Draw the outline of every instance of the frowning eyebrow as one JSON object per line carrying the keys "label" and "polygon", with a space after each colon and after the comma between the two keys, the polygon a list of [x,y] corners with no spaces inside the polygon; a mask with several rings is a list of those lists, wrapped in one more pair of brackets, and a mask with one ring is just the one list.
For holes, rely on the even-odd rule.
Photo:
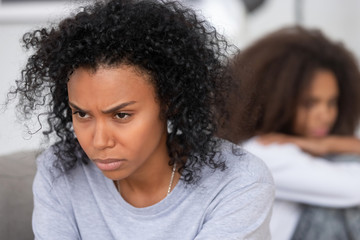
{"label": "frowning eyebrow", "polygon": [[126,107],[127,106],[131,105],[136,103],[136,101],[128,101],[130,102],[126,102],[111,108],[107,110],[102,111],[102,113],[107,114],[118,111],[119,110]]}
{"label": "frowning eyebrow", "polygon": [[[118,111],[119,110],[126,107],[127,106],[131,105],[136,103],[136,101],[128,101],[130,102],[126,102],[118,105],[106,110],[102,111],[102,113],[107,114]],[[73,103],[71,103],[70,101],[68,102],[71,107],[82,112],[88,112],[90,111],[84,110],[82,109]]]}

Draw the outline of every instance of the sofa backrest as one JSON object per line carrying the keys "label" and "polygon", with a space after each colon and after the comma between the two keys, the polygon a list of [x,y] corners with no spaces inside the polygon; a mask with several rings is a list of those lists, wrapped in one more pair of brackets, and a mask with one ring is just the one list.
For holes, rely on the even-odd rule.
{"label": "sofa backrest", "polygon": [[0,233],[1,239],[14,239],[19,240],[34,239],[32,231],[31,221],[33,205],[32,186],[33,179],[36,171],[36,157],[38,154],[34,151],[28,151],[24,152],[19,152],[12,154],[0,156]]}

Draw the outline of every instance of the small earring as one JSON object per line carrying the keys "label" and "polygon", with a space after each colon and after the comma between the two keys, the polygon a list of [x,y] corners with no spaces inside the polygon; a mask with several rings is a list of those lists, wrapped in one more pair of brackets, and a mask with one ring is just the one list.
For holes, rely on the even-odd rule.
{"label": "small earring", "polygon": [[167,131],[168,133],[172,133],[173,131],[173,125],[171,121],[169,120],[167,120]]}
{"label": "small earring", "polygon": [[[172,134],[174,130],[174,126],[172,122],[173,121],[167,120],[167,130],[170,135],[171,132]],[[179,128],[176,132],[176,135],[181,135],[182,133],[182,132]]]}

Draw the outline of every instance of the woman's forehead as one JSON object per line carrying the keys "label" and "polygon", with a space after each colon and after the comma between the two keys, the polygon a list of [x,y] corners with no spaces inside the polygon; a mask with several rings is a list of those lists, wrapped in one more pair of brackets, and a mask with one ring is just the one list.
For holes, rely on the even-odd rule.
{"label": "woman's forehead", "polygon": [[77,94],[91,99],[91,95],[95,98],[113,99],[114,98],[134,96],[138,94],[150,93],[154,95],[154,88],[150,82],[148,75],[135,70],[134,67],[122,65],[117,67],[100,67],[95,71],[84,68],[77,68],[69,78],[68,87],[68,91],[69,97],[75,97]]}

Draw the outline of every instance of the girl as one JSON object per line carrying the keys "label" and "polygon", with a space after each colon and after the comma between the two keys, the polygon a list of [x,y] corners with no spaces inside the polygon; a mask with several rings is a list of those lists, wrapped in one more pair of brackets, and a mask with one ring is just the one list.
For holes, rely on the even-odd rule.
{"label": "girl", "polygon": [[[229,138],[237,142],[251,138],[242,144],[246,149],[264,160],[273,174],[277,192],[271,223],[271,230],[274,240],[300,239],[358,239],[358,230],[349,221],[346,210],[338,210],[333,213],[334,209],[356,207],[360,205],[360,164],[358,160],[360,152],[360,141],[354,136],[360,114],[360,74],[353,56],[342,45],[331,42],[318,31],[305,29],[300,27],[289,27],[273,33],[261,39],[239,54],[232,63],[233,74],[240,89],[236,103],[232,105],[234,124]],[[319,207],[331,208],[325,210]],[[358,218],[360,212],[356,209]]]}

